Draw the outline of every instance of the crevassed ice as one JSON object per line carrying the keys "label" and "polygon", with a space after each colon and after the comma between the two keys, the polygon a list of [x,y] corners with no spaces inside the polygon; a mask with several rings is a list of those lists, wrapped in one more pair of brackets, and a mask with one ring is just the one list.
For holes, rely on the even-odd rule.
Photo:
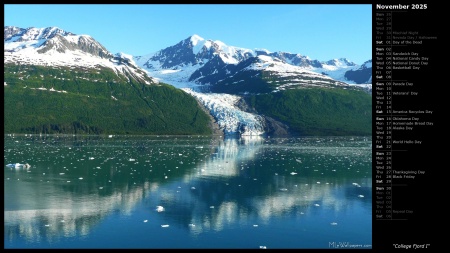
{"label": "crevassed ice", "polygon": [[224,135],[233,135],[256,136],[264,134],[264,120],[261,116],[240,110],[235,104],[241,98],[236,95],[213,93],[202,93],[196,92],[189,88],[181,88],[185,91],[198,99],[211,113],[215,118],[220,128],[224,130]]}

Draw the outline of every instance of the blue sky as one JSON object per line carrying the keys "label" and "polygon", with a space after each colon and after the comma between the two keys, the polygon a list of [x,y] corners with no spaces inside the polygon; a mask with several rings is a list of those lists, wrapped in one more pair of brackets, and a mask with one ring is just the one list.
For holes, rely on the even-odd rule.
{"label": "blue sky", "polygon": [[280,51],[302,54],[321,61],[344,57],[359,64],[371,59],[372,51],[372,6],[368,4],[291,4],[175,4],[129,4],[36,4],[32,5],[18,4],[5,4],[4,9],[4,25],[24,28],[33,27],[41,28],[54,26],[79,35],[86,34],[91,36],[103,45],[112,53],[121,52],[137,56],[152,53],[172,45],[195,34],[205,39],[218,40],[228,45],[251,49],[263,48],[273,52]]}

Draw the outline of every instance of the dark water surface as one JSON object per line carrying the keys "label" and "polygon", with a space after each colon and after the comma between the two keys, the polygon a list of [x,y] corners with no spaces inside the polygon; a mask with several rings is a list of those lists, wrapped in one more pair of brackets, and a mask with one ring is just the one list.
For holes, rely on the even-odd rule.
{"label": "dark water surface", "polygon": [[[295,248],[299,249],[318,248],[324,249],[342,247],[370,248],[372,243],[372,146],[371,137],[246,138],[234,139],[222,139],[199,136],[179,137],[157,136],[71,136],[5,135],[4,152],[4,248],[184,248]],[[30,163],[30,168],[5,166],[17,163]]]}

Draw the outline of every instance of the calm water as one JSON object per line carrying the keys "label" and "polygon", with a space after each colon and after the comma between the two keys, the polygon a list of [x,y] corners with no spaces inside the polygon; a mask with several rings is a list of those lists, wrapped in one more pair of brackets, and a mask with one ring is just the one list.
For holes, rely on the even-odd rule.
{"label": "calm water", "polygon": [[[261,138],[220,139],[198,136],[193,137],[141,136],[128,137],[112,136],[17,136],[5,135],[4,152],[4,248],[223,248],[326,248],[342,246],[363,247],[372,244],[372,150],[370,137],[322,137],[265,139]],[[31,168],[9,168],[6,164],[29,163]]]}

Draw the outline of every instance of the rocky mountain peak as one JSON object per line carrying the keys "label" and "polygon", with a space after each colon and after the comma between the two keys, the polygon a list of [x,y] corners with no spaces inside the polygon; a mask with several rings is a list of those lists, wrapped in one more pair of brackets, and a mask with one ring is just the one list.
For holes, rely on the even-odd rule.
{"label": "rocky mountain peak", "polygon": [[27,29],[10,26],[4,26],[4,41],[13,41],[17,42],[26,41],[39,40],[46,39],[50,39],[58,35],[62,36],[75,35],[75,34],[65,31],[57,27],[35,28],[36,27],[25,28]]}

